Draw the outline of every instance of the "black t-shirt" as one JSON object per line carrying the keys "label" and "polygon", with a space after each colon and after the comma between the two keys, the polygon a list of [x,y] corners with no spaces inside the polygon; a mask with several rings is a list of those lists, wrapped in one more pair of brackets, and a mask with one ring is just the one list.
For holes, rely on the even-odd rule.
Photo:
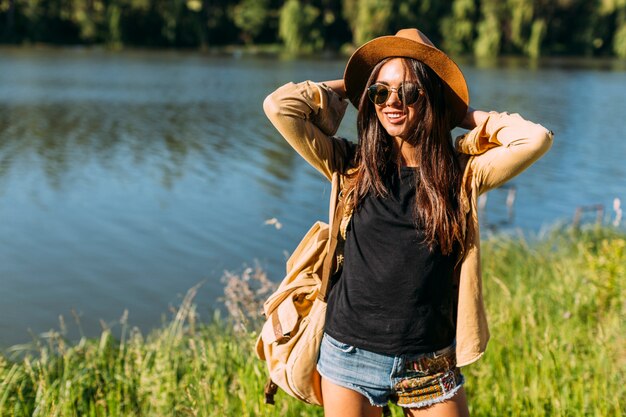
{"label": "black t-shirt", "polygon": [[385,198],[367,195],[353,215],[347,231],[344,253],[345,258],[341,275],[329,294],[325,331],[334,338],[348,344],[378,353],[395,355],[431,352],[450,345],[455,338],[455,316],[457,296],[453,270],[456,258],[453,254],[444,256],[438,248],[432,252],[423,241],[423,233],[416,225],[413,213],[415,202],[415,168],[401,167],[399,174],[396,169],[387,181],[389,195]]}

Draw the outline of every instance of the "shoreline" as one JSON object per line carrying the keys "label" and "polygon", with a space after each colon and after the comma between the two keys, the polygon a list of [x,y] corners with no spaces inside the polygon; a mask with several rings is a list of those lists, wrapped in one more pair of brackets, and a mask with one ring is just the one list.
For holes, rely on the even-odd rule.
{"label": "shoreline", "polygon": [[[22,45],[0,44],[0,52],[26,52],[30,51],[92,53],[123,54],[154,54],[165,53],[214,57],[249,58],[262,58],[288,60],[347,60],[352,52],[353,48],[342,50],[302,54],[292,54],[285,52],[281,44],[255,45],[235,45],[215,46],[204,48],[127,46],[117,48],[110,48],[103,44],[99,45],[70,45],[36,43]],[[481,67],[486,67],[516,65],[523,63],[529,64],[532,68],[572,68],[626,71],[626,60],[611,56],[593,57],[581,55],[555,55],[533,58],[522,55],[500,55],[494,58],[480,58],[470,55],[458,55],[452,57],[461,65],[465,64]]]}

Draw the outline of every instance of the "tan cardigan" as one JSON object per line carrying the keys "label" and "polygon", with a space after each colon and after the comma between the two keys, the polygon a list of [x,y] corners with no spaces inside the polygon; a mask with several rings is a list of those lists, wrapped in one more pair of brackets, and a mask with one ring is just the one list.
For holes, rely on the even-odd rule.
{"label": "tan cardigan", "polygon": [[[455,146],[464,170],[462,193],[463,208],[467,214],[465,252],[455,271],[458,276],[459,289],[456,330],[456,350],[458,366],[467,365],[479,359],[485,351],[489,336],[482,292],[480,257],[480,238],[477,208],[477,199],[479,195],[504,183],[531,165],[551,147],[553,134],[543,126],[525,120],[517,114],[498,113],[492,112],[487,120],[466,134],[456,138]],[[271,122],[297,152],[308,162],[330,180],[334,171],[344,173],[349,167],[349,149],[345,141],[331,137],[336,133],[349,102],[324,85],[307,81],[298,84],[290,83],[281,87],[264,100],[264,109]],[[349,219],[349,215],[345,215],[342,224],[343,230]]]}

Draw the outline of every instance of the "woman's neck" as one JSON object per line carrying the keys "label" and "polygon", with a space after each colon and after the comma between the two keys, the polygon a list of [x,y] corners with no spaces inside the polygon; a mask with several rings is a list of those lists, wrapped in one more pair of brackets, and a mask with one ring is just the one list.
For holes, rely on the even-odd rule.
{"label": "woman's neck", "polygon": [[407,142],[403,139],[399,137],[395,137],[393,141],[393,153],[394,159],[400,162],[402,166],[415,167],[419,166],[419,162],[415,159],[416,157],[416,148],[412,145]]}

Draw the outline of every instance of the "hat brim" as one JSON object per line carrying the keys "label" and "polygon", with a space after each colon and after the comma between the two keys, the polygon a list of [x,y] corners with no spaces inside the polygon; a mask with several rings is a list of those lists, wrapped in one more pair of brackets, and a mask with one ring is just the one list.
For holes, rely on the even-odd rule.
{"label": "hat brim", "polygon": [[347,96],[354,106],[358,108],[361,96],[366,87],[367,80],[375,66],[381,61],[390,57],[400,57],[411,58],[421,61],[433,70],[442,80],[445,85],[445,96],[448,105],[452,107],[453,119],[453,127],[459,125],[466,115],[469,105],[469,91],[463,74],[459,68],[445,53],[434,47],[409,39],[397,36],[382,36],[366,43],[356,50],[349,59],[344,74],[344,80]]}

